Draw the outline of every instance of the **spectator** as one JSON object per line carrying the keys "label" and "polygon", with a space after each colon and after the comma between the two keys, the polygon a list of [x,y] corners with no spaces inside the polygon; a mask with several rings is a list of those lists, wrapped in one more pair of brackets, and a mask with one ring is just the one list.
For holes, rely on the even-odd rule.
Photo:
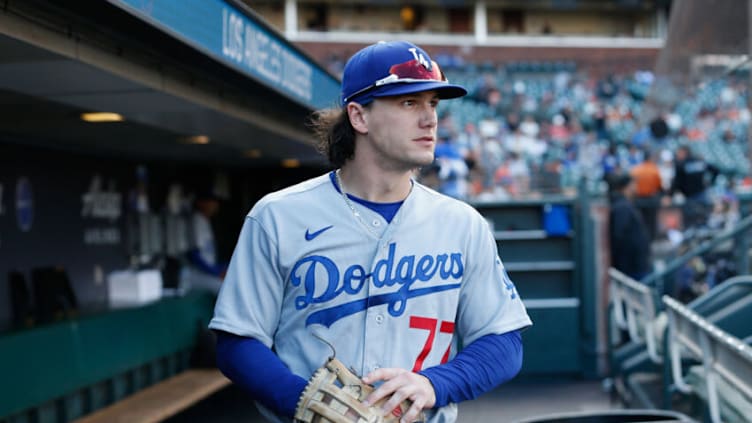
{"label": "spectator", "polygon": [[494,190],[495,180],[495,173],[503,161],[503,150],[498,140],[491,137],[485,137],[482,142],[480,158],[480,164],[483,174],[483,181],[482,183],[483,191],[490,192]]}
{"label": "spectator", "polygon": [[480,158],[479,159],[482,141],[475,124],[472,122],[467,122],[458,136],[456,144],[469,169],[474,169]]}
{"label": "spectator", "polygon": [[649,152],[645,152],[643,161],[632,168],[630,173],[635,183],[635,204],[641,215],[646,226],[650,240],[656,240],[657,222],[657,216],[660,205],[662,190],[662,182],[659,169],[654,160],[653,155]]}
{"label": "spectator", "polygon": [[513,191],[515,195],[522,195],[528,193],[530,185],[530,170],[526,160],[515,152],[510,152],[508,165],[509,169],[509,175],[512,180]]}
{"label": "spectator", "polygon": [[531,138],[535,138],[538,136],[540,129],[539,125],[535,119],[532,115],[526,115],[523,119],[519,126],[520,132],[527,136]]}
{"label": "spectator", "polygon": [[601,161],[603,172],[604,177],[614,174],[618,174],[621,172],[621,168],[616,145],[612,143],[609,145],[608,150],[604,154]]}
{"label": "spectator", "polygon": [[706,188],[715,180],[719,172],[715,166],[709,164],[699,157],[693,155],[688,146],[681,146],[676,150],[675,173],[671,188],[671,193],[681,193],[685,199],[682,208],[682,216],[684,228],[706,224],[710,204]]}
{"label": "spectator", "polygon": [[610,196],[609,230],[611,261],[613,267],[636,280],[640,280],[651,271],[650,260],[651,251],[650,242],[646,228],[641,216],[630,200],[634,190],[634,184],[629,174],[613,174],[608,177]]}
{"label": "spectator", "polygon": [[671,150],[667,149],[662,149],[659,154],[659,161],[658,166],[660,175],[662,182],[662,187],[664,192],[669,192],[671,187],[672,182],[674,177],[674,156]]}
{"label": "spectator", "polygon": [[448,131],[439,131],[437,138],[438,142],[435,149],[435,163],[438,167],[439,187],[439,192],[455,198],[464,199],[467,195],[467,183],[466,178],[469,172],[468,167],[458,148],[451,139]]}
{"label": "spectator", "polygon": [[192,233],[193,237],[192,248],[187,252],[188,265],[184,269],[183,279],[188,288],[193,289],[207,290],[216,293],[218,292],[227,267],[226,263],[219,262],[216,253],[216,245],[211,220],[218,212],[220,206],[219,199],[211,190],[199,194],[194,204],[195,210],[192,216]]}

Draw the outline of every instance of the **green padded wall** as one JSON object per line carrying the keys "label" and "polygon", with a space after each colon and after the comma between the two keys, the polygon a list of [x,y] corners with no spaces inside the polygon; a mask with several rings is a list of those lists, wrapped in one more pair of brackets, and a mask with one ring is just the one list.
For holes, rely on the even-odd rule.
{"label": "green padded wall", "polygon": [[[178,367],[169,357],[189,351],[196,343],[199,328],[207,325],[212,313],[214,298],[208,294],[192,293],[183,297],[164,299],[154,303],[134,308],[127,308],[87,315],[66,321],[0,335],[0,373],[3,381],[0,385],[0,419],[30,408],[36,408],[40,419],[47,420],[46,414],[60,412],[48,410],[50,401],[63,400],[63,414],[80,415],[83,408],[105,405],[109,394],[105,381],[109,381],[116,398],[145,386],[168,375]],[[82,404],[82,396],[90,397],[90,405]],[[91,394],[81,395],[79,391],[85,388]]]}

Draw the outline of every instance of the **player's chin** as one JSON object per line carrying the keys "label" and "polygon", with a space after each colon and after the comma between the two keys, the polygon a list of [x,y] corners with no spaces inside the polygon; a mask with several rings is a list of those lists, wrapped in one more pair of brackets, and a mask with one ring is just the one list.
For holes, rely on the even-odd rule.
{"label": "player's chin", "polygon": [[430,152],[426,151],[416,153],[411,156],[411,160],[416,167],[422,167],[427,166],[432,164],[434,160],[434,153],[432,149]]}

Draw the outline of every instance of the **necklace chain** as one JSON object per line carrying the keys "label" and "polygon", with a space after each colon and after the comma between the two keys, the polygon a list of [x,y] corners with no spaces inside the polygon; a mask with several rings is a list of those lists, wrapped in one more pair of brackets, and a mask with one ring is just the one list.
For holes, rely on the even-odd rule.
{"label": "necklace chain", "polygon": [[335,171],[335,178],[340,190],[340,192],[345,202],[348,206],[356,219],[370,234],[379,239],[381,235],[378,233],[369,225],[363,219],[360,213],[356,209],[354,205],[348,197],[340,175],[340,169]]}

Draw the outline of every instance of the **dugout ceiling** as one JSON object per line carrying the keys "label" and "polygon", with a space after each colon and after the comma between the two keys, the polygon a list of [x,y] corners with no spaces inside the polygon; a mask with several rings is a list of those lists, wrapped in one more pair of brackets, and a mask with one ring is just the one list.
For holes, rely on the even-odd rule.
{"label": "dugout ceiling", "polygon": [[[137,159],[163,159],[229,166],[276,165],[290,158],[304,164],[322,165],[323,161],[315,151],[305,122],[311,111],[335,101],[339,82],[271,29],[248,9],[232,1],[210,0],[199,2],[122,0],[61,2],[34,0],[0,2],[0,141]],[[95,124],[81,120],[81,113],[97,111],[119,113],[124,121]]]}

